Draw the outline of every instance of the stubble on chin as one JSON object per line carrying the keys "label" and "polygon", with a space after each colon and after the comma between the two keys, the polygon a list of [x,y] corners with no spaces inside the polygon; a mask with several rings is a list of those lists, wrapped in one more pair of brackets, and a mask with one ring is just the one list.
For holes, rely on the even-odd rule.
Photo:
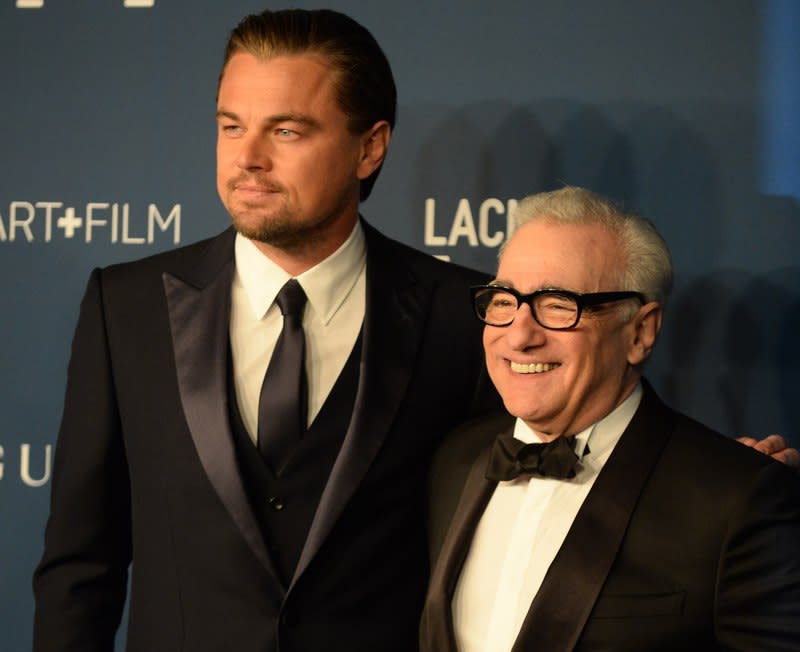
{"label": "stubble on chin", "polygon": [[262,243],[285,252],[299,253],[314,247],[322,238],[322,229],[320,224],[302,224],[297,221],[288,209],[284,207],[277,211],[267,214],[260,214],[252,208],[238,211],[229,210],[233,225],[237,232],[251,240]]}
{"label": "stubble on chin", "polygon": [[289,244],[295,239],[293,222],[291,212],[282,201],[280,205],[267,208],[262,202],[250,201],[237,196],[237,189],[242,183],[257,187],[266,193],[272,193],[271,204],[279,196],[285,201],[283,190],[278,184],[262,182],[242,176],[229,180],[226,184],[227,201],[223,201],[231,219],[233,225],[237,232],[254,241],[281,247],[285,243]]}
{"label": "stubble on chin", "polygon": [[333,210],[324,211],[313,217],[306,215],[290,202],[288,194],[283,187],[276,183],[258,184],[275,194],[270,201],[278,201],[277,205],[268,206],[262,203],[235,196],[236,185],[243,180],[235,179],[228,183],[228,192],[226,205],[234,227],[242,235],[253,241],[294,256],[306,257],[326,248],[336,230],[335,226],[343,217],[347,203],[344,194]]}

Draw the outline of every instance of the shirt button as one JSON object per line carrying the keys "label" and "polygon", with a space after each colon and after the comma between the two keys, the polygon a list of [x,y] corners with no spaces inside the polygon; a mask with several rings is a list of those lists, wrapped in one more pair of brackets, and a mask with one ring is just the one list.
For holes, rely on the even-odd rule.
{"label": "shirt button", "polygon": [[276,511],[281,511],[284,507],[284,503],[278,498],[273,496],[268,499],[268,503],[271,508]]}

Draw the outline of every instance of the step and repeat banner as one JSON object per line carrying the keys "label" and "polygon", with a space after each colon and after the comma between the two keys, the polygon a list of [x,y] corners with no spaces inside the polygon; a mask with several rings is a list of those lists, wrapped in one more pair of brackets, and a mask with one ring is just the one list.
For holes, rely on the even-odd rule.
{"label": "step and repeat banner", "polygon": [[[730,435],[780,433],[800,447],[800,431],[793,413],[800,394],[800,84],[800,10],[794,1],[701,3],[690,0],[639,3],[626,1],[526,2],[341,0],[332,4],[371,29],[393,65],[399,93],[399,119],[387,162],[371,198],[361,208],[367,219],[387,234],[441,257],[491,272],[515,201],[528,194],[569,184],[585,186],[640,210],[655,222],[673,250],[677,287],[648,377],[672,405]],[[148,255],[215,234],[229,223],[214,189],[215,94],[225,37],[243,15],[278,6],[250,0],[0,0],[0,415],[0,650],[29,650],[33,604],[29,578],[41,551],[55,441],[61,411],[70,343],[83,290],[91,268]]]}

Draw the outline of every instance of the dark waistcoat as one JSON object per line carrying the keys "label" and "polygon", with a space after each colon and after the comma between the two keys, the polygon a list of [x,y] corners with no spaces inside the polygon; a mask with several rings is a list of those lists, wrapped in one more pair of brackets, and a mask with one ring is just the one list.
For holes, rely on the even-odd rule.
{"label": "dark waistcoat", "polygon": [[237,457],[248,496],[261,528],[265,542],[286,586],[292,578],[324,487],[345,435],[351,416],[357,389],[362,335],[360,334],[341,372],[321,409],[295,449],[280,477],[276,477],[261,455],[244,427],[238,408],[230,363],[228,389],[231,422]]}

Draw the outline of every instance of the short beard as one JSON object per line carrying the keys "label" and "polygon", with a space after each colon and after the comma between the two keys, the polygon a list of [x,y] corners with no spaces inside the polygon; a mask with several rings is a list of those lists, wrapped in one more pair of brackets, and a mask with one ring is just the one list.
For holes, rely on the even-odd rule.
{"label": "short beard", "polygon": [[325,235],[328,224],[335,218],[329,217],[310,223],[298,223],[293,217],[289,210],[283,208],[277,213],[252,225],[231,212],[232,223],[237,232],[253,241],[266,244],[276,249],[289,253],[298,254],[317,247],[319,243],[325,241]]}
{"label": "short beard", "polygon": [[[336,222],[347,205],[347,198],[343,195],[337,204],[329,213],[308,221],[299,221],[292,208],[284,202],[277,210],[260,215],[257,205],[243,205],[240,211],[234,211],[231,206],[228,211],[235,229],[242,235],[253,241],[263,243],[269,246],[292,255],[305,255],[311,253],[327,240],[331,225]],[[278,184],[270,184],[269,189],[285,195],[283,187]],[[228,188],[233,190],[240,179],[228,182]]]}

